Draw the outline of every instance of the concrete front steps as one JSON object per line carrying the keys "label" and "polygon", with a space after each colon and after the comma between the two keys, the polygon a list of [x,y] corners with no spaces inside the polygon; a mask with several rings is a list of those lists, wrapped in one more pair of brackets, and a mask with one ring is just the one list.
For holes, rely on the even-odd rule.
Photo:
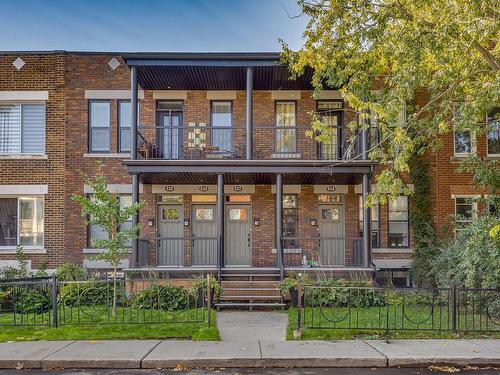
{"label": "concrete front steps", "polygon": [[264,269],[246,268],[236,269],[230,268],[228,269],[223,269],[221,275],[221,280],[223,291],[218,301],[215,305],[219,310],[223,308],[240,308],[252,310],[254,308],[282,308],[286,305],[280,292],[277,288],[280,278],[279,269]]}

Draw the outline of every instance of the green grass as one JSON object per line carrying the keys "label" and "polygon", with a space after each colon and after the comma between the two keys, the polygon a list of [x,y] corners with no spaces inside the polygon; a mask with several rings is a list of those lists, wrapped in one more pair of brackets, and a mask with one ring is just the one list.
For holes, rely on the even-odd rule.
{"label": "green grass", "polygon": [[173,315],[164,311],[149,311],[118,309],[117,316],[112,318],[106,309],[105,313],[97,307],[88,307],[85,312],[76,310],[58,311],[61,324],[57,329],[39,324],[47,323],[50,318],[50,314],[15,314],[16,321],[28,324],[38,324],[40,325],[9,326],[5,324],[13,324],[14,314],[6,314],[0,315],[0,325],[6,325],[0,327],[0,342],[11,341],[57,340],[90,340],[113,339],[187,339],[209,341],[217,341],[221,339],[216,324],[216,313],[212,310],[212,326],[208,328],[207,321],[187,322],[187,321],[201,320],[205,312],[193,309],[180,312]]}
{"label": "green grass", "polygon": [[[349,308],[327,308],[321,309],[308,307],[303,318],[303,328],[305,325],[315,327],[302,329],[301,340],[335,340],[363,338],[368,339],[375,339],[386,338],[386,331],[379,328],[386,325],[386,308],[371,307],[369,308],[351,309],[351,321],[349,322]],[[459,338],[465,337],[474,338],[500,338],[500,332],[488,333],[469,333],[465,335],[461,333],[454,333],[450,331],[438,331],[439,326],[443,330],[448,327],[449,322],[447,312],[437,309],[431,313],[426,307],[414,308],[406,311],[405,317],[399,307],[391,306],[389,316],[389,338],[393,339],[404,338]],[[287,340],[293,340],[293,333],[297,325],[297,312],[296,308],[289,308],[288,315]],[[470,329],[473,323],[477,329],[480,324],[484,328],[486,317],[479,322],[476,316],[474,322],[469,314],[467,318],[467,324]],[[489,328],[496,329],[500,328],[489,321]],[[465,317],[461,317],[461,326],[465,326]],[[416,327],[423,330],[416,331]]]}

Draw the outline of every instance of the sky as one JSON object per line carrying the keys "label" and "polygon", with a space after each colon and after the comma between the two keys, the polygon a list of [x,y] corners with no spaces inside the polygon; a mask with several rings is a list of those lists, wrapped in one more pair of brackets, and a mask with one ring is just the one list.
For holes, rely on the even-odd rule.
{"label": "sky", "polygon": [[264,51],[280,51],[279,38],[284,39],[294,50],[301,46],[301,36],[308,20],[303,16],[292,18],[301,12],[294,0],[27,0],[0,0],[0,50],[9,51],[52,50],[89,51],[186,51],[213,52]]}

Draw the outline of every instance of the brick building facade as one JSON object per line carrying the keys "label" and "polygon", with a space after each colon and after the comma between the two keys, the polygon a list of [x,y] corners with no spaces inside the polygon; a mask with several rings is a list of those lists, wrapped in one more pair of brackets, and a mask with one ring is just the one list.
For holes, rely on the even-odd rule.
{"label": "brick building facade", "polygon": [[[277,267],[281,250],[285,269],[301,269],[304,260],[320,262],[321,268],[342,274],[380,269],[406,270],[412,253],[411,229],[404,200],[390,208],[381,205],[371,224],[370,261],[363,259],[362,214],[360,209],[363,174],[377,173],[377,166],[370,161],[344,160],[347,150],[347,129],[343,128],[352,118],[338,91],[329,90],[315,98],[306,79],[287,83],[286,73],[267,62],[277,57],[244,55],[232,56],[123,55],[107,53],[74,53],[62,52],[0,53],[0,203],[4,199],[5,207],[0,207],[0,265],[15,262],[15,245],[23,245],[34,270],[46,262],[50,270],[67,261],[82,263],[91,268],[107,268],[92,258],[99,250],[91,247],[92,229],[87,227],[77,204],[71,200],[73,194],[91,194],[84,180],[96,174],[97,162],[101,162],[111,190],[129,198],[133,192],[131,173],[138,175],[140,198],[147,205],[140,211],[141,239],[134,245],[136,253],[123,263],[123,268],[155,267],[159,269],[214,267],[226,251],[226,263],[233,258],[234,266]],[[442,138],[443,147],[429,157],[433,196],[433,215],[436,228],[443,227],[454,213],[458,198],[477,194],[470,176],[455,172],[462,154],[457,156],[453,133]],[[338,126],[337,138],[324,148],[305,133],[311,122],[311,112],[319,111],[322,104],[329,108],[325,115],[333,113]],[[130,119],[123,116],[131,99],[131,65],[138,69],[139,129],[137,160],[130,160]],[[45,112],[43,123],[45,146],[41,153],[24,152],[32,136],[28,132],[31,103],[41,105]],[[276,174],[283,175],[283,243],[276,245]],[[253,100],[253,160],[247,161],[247,97],[249,91]],[[478,157],[489,157],[486,136],[478,136],[475,143]],[[220,209],[217,202],[217,175],[223,175],[224,203]],[[245,66],[254,64],[252,89],[245,88]],[[18,130],[21,138],[19,151],[4,144],[13,143]],[[216,224],[215,215],[222,209],[225,217],[222,224]],[[327,162],[335,154],[334,159],[343,161],[339,167]],[[33,213],[43,200],[43,215]],[[168,108],[168,117],[161,111],[161,102]],[[218,245],[218,229],[225,240]],[[25,115],[15,121],[16,110]],[[425,96],[418,96],[417,101],[425,102]],[[39,246],[24,246],[35,241]],[[405,219],[409,229],[405,235]]]}

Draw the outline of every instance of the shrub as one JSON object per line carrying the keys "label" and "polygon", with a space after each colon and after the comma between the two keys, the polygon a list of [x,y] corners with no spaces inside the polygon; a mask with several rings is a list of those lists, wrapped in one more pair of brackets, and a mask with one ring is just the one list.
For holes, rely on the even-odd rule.
{"label": "shrub", "polygon": [[85,279],[85,271],[83,267],[79,265],[69,262],[67,262],[62,265],[58,267],[55,273],[57,280],[62,281],[79,281]]}
{"label": "shrub", "polygon": [[41,313],[49,310],[52,304],[51,296],[50,292],[44,289],[37,289],[25,288],[18,290],[13,298],[15,309],[18,313],[24,314],[33,313]]}
{"label": "shrub", "polygon": [[150,309],[167,310],[169,311],[185,309],[189,307],[189,302],[196,300],[187,291],[182,288],[168,285],[155,285],[138,293],[134,300],[133,306],[142,309]]}
{"label": "shrub", "polygon": [[[73,306],[86,305],[90,306],[95,305],[111,305],[113,298],[113,282],[102,282],[90,281],[88,282],[66,284],[61,289],[59,299],[66,306]],[[123,284],[118,282],[117,285],[117,303],[123,305],[126,300],[125,292],[123,286]]]}

